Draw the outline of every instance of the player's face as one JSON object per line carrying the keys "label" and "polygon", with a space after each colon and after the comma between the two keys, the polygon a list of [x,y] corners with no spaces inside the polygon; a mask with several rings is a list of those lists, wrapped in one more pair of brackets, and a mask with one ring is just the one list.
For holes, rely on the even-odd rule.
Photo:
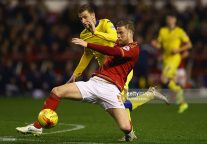
{"label": "player's face", "polygon": [[124,45],[128,44],[129,40],[129,36],[131,33],[130,32],[126,27],[122,26],[121,27],[117,27],[117,32],[118,40],[117,40],[120,45]]}
{"label": "player's face", "polygon": [[166,18],[166,22],[168,26],[168,27],[173,28],[176,26],[176,17],[174,16],[167,16]]}
{"label": "player's face", "polygon": [[79,16],[80,20],[84,27],[88,29],[90,27],[90,23],[92,20],[93,22],[95,18],[95,14],[93,13],[89,13],[87,10],[79,14]]}

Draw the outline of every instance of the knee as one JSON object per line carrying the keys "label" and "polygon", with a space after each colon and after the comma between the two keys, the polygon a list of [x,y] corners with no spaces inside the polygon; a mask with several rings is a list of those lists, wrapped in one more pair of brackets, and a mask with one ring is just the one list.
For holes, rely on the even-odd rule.
{"label": "knee", "polygon": [[55,94],[57,97],[61,98],[61,94],[59,88],[58,87],[54,87],[51,91],[51,93]]}

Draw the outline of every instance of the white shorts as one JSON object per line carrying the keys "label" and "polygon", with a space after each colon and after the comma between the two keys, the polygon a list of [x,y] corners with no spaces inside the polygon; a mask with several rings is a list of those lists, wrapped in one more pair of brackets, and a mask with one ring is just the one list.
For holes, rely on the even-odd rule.
{"label": "white shorts", "polygon": [[99,77],[96,76],[91,78],[86,82],[81,81],[77,82],[75,82],[80,91],[83,98],[83,101],[93,103],[97,103],[101,105],[106,111],[106,109],[115,108],[125,108],[123,102],[122,103],[120,92],[118,88],[113,84]]}
{"label": "white shorts", "polygon": [[180,68],[177,70],[176,81],[177,83],[183,86],[185,86],[187,82],[187,77],[186,70],[184,68]]}

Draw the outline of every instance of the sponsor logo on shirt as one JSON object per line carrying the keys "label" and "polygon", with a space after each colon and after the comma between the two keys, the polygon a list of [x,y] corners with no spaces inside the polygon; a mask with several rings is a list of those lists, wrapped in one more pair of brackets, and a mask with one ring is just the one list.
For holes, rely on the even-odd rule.
{"label": "sponsor logo on shirt", "polygon": [[131,50],[130,49],[130,47],[128,46],[124,46],[123,49],[127,51]]}
{"label": "sponsor logo on shirt", "polygon": [[111,29],[115,29],[114,24],[113,26],[112,24]]}

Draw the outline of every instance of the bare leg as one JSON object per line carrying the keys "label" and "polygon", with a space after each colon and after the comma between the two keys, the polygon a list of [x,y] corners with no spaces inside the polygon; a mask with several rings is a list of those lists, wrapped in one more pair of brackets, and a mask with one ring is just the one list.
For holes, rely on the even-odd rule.
{"label": "bare leg", "polygon": [[[57,108],[61,99],[64,98],[66,98],[76,100],[82,100],[82,97],[80,92],[78,88],[75,83],[68,83],[70,84],[66,84],[53,88],[51,92],[49,97],[47,97],[43,105],[42,109],[46,109],[47,108],[51,109],[55,111]],[[38,121],[35,121],[32,125],[28,125],[24,127],[18,127],[15,129],[19,132],[26,134],[31,134],[38,135],[42,134],[42,127]]]}
{"label": "bare leg", "polygon": [[[80,92],[78,88],[75,83],[69,83],[53,88],[50,95],[45,101],[43,106],[42,109],[46,109],[48,108],[54,110],[56,110],[58,106],[60,101],[62,98],[66,98],[74,100],[78,100],[78,101],[82,100],[82,97]],[[38,121],[35,121],[34,124],[35,127],[38,128],[42,128],[42,127]]]}
{"label": "bare leg", "polygon": [[134,139],[138,139],[137,138],[132,128],[131,122],[129,118],[126,110],[125,109],[117,108],[112,108],[107,110],[109,113],[115,120],[119,127],[125,134],[125,135],[124,139],[120,139],[119,141],[133,141]]}
{"label": "bare leg", "polygon": [[75,83],[66,83],[66,84],[53,88],[51,92],[53,93],[60,98],[66,98],[76,100],[82,100],[82,97],[80,91],[76,85]]}
{"label": "bare leg", "polygon": [[112,109],[107,109],[107,113],[108,111],[109,113],[115,120],[121,130],[126,134],[131,132],[132,128],[131,122],[130,121],[126,110],[125,109],[117,108],[110,108]]}

